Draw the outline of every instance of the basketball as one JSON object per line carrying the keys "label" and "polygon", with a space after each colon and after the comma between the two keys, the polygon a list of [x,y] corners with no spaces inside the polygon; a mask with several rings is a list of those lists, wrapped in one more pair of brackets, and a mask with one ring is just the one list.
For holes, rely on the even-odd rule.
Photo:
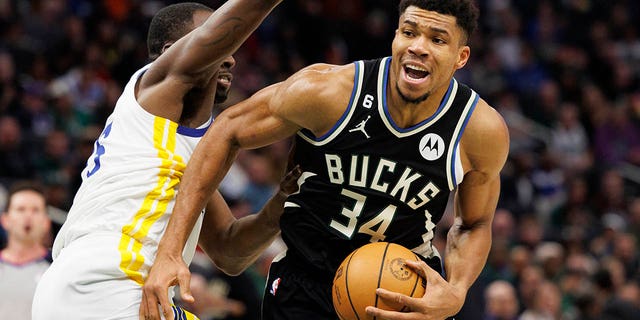
{"label": "basketball", "polygon": [[333,302],[336,312],[341,320],[373,320],[373,317],[366,314],[365,309],[368,305],[387,310],[406,311],[406,306],[395,305],[383,302],[375,293],[376,288],[381,288],[414,297],[422,297],[425,292],[425,280],[403,263],[407,260],[419,261],[418,256],[407,248],[397,244],[385,242],[378,242],[365,245],[355,250],[345,258],[337,270],[333,280],[332,293]]}

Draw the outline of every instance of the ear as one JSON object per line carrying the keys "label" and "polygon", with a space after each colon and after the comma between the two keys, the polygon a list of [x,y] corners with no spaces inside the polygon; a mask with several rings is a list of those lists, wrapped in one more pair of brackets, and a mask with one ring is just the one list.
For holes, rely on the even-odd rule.
{"label": "ear", "polygon": [[161,50],[161,54],[165,52],[174,42],[169,42],[165,43]]}
{"label": "ear", "polygon": [[7,212],[0,212],[0,225],[6,230],[8,226],[7,223]]}
{"label": "ear", "polygon": [[466,45],[459,48],[458,59],[456,63],[456,69],[460,69],[464,67],[468,61],[468,60],[470,56],[470,47]]}

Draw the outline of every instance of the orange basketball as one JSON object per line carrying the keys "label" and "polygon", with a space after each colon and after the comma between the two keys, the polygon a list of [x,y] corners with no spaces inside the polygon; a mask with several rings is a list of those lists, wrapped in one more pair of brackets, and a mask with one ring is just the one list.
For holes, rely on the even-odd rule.
{"label": "orange basketball", "polygon": [[373,317],[366,314],[365,309],[368,305],[387,310],[404,311],[405,306],[389,304],[382,301],[375,293],[376,288],[382,288],[414,297],[422,297],[425,292],[425,280],[405,265],[404,260],[419,260],[418,256],[405,247],[397,244],[385,242],[378,242],[365,245],[353,251],[341,264],[337,270],[333,281],[332,294],[334,307],[341,320],[373,320]]}

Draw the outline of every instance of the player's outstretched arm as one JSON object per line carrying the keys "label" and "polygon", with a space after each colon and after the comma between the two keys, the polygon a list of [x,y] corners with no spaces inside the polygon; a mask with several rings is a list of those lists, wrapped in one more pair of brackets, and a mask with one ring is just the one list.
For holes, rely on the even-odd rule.
{"label": "player's outstretched arm", "polygon": [[400,302],[411,310],[409,313],[386,311],[371,307],[366,308],[369,314],[385,319],[441,320],[454,315],[462,308],[468,290],[483,269],[491,246],[491,226],[500,191],[500,172],[507,159],[509,139],[505,123],[498,113],[481,100],[476,108],[462,139],[462,162],[466,172],[463,182],[459,185],[454,202],[455,221],[448,234],[444,263],[447,276],[446,280],[438,273],[423,262],[406,262],[409,266],[425,277],[427,284],[424,298],[414,298],[380,289],[377,294],[382,298]]}
{"label": "player's outstretched arm", "polygon": [[[222,6],[209,16],[204,23],[172,44],[167,44],[160,55],[142,77],[136,92],[137,99],[141,106],[151,113],[175,121],[179,120],[182,112],[182,101],[184,94],[194,87],[205,86],[213,76],[224,59],[234,53],[263,20],[282,0],[231,0],[225,2]],[[180,106],[173,109],[169,106]]]}
{"label": "player's outstretched arm", "polygon": [[199,242],[200,246],[215,263],[218,268],[230,275],[237,275],[250,266],[273,241],[280,231],[279,220],[284,208],[284,203],[288,196],[298,190],[298,179],[302,172],[297,165],[283,177],[279,189],[258,213],[238,219],[234,218],[227,205],[217,191],[214,199],[208,203]]}

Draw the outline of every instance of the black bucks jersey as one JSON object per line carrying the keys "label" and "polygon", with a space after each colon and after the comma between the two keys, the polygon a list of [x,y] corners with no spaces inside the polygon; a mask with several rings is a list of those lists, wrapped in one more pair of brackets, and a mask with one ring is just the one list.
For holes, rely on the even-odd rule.
{"label": "black bucks jersey", "polygon": [[369,242],[384,241],[399,243],[426,258],[438,256],[431,242],[434,235],[434,227],[444,213],[450,193],[462,179],[462,168],[459,152],[459,144],[462,134],[479,98],[471,89],[452,79],[447,92],[436,112],[427,119],[409,128],[399,128],[389,114],[387,103],[388,72],[391,59],[387,58],[355,62],[354,89],[347,109],[331,131],[317,138],[308,131],[300,131],[296,137],[295,162],[301,166],[303,174],[299,193],[289,196],[281,221],[282,236],[288,247],[287,256],[311,272],[324,273],[331,277],[342,260],[353,250]]}

